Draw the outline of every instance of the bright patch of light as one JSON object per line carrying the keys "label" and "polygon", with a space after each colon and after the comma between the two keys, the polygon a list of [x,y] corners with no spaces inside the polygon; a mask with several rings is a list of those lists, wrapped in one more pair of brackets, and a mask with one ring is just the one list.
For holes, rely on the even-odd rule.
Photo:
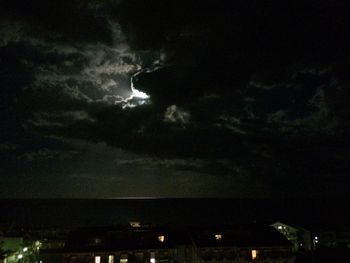
{"label": "bright patch of light", "polygon": [[165,236],[164,235],[160,235],[159,237],[158,235],[158,239],[160,242],[164,242],[165,240]]}
{"label": "bright patch of light", "polygon": [[251,255],[253,260],[257,258],[258,251],[256,250],[251,250]]}
{"label": "bright patch of light", "polygon": [[139,222],[133,221],[129,223],[131,227],[135,227],[136,228],[141,227],[141,223]]}
{"label": "bright patch of light", "polygon": [[145,71],[146,70],[142,70],[137,72],[131,77],[131,89],[132,93],[130,97],[125,100],[130,100],[134,98],[145,99],[149,99],[150,97],[149,95],[144,92],[140,91],[139,90],[135,88],[134,83],[134,77],[135,77]]}
{"label": "bright patch of light", "polygon": [[135,77],[143,72],[152,72],[145,69],[140,71],[139,71],[132,75],[130,80],[131,86],[131,92],[132,92],[130,96],[120,101],[116,102],[117,104],[122,103],[123,103],[122,109],[128,108],[132,108],[149,103],[150,101],[150,96],[144,92],[141,91],[135,88],[134,83],[134,77]]}
{"label": "bright patch of light", "polygon": [[220,234],[215,234],[215,237],[216,241],[221,241],[222,239],[222,235]]}
{"label": "bright patch of light", "polygon": [[150,96],[143,92],[136,89],[133,89],[131,97],[135,98],[146,99],[150,98]]}
{"label": "bright patch of light", "polygon": [[109,255],[108,258],[108,263],[114,263],[114,255]]}
{"label": "bright patch of light", "polygon": [[155,254],[155,252],[151,252],[150,255],[150,263],[156,263]]}

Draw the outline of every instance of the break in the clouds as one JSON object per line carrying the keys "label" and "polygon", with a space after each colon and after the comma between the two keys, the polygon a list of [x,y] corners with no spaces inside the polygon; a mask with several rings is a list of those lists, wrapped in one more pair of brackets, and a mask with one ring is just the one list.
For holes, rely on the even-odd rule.
{"label": "break in the clouds", "polygon": [[[283,4],[276,0],[268,4],[257,1],[156,1],[38,1],[27,4],[17,1],[6,1],[2,3],[0,35],[1,105],[1,133],[0,151],[2,158],[1,177],[12,177],[5,182],[13,188],[17,177],[25,178],[31,187],[22,190],[29,196],[34,192],[36,181],[49,189],[41,196],[50,196],[50,191],[56,191],[54,196],[70,196],[79,180],[88,188],[78,194],[82,196],[113,196],[113,189],[121,195],[136,196],[154,195],[167,196],[309,196],[343,196],[349,181],[345,176],[349,171],[349,75],[349,4],[344,2],[316,1]],[[61,186],[72,183],[71,191],[49,186],[50,182]],[[185,194],[179,192],[172,186],[183,183]],[[115,187],[103,194],[103,189],[109,182]],[[110,154],[103,160],[103,150]],[[76,139],[86,146],[76,145]],[[307,191],[300,191],[300,185],[304,186]],[[97,186],[89,188],[89,182]]]}

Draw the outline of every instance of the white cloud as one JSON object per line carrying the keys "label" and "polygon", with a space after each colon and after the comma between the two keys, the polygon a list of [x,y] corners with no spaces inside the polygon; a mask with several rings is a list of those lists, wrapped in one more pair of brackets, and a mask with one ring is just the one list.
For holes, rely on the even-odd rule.
{"label": "white cloud", "polygon": [[[37,90],[44,89],[50,89],[57,90],[57,88],[62,89],[63,93],[67,94],[73,98],[90,103],[96,102],[109,104],[111,105],[118,104],[122,107],[134,107],[151,102],[147,94],[133,87],[132,78],[134,74],[140,72],[142,65],[142,56],[136,52],[130,49],[122,32],[119,25],[115,23],[112,25],[116,44],[112,47],[101,43],[93,44],[60,44],[56,45],[44,42],[45,46],[41,51],[46,54],[62,56],[62,61],[53,65],[44,63],[39,65],[33,66],[30,61],[26,62],[27,65],[31,65],[34,70],[35,79],[29,88]],[[158,60],[156,55],[147,53],[147,56],[154,57],[154,61]]]}
{"label": "white cloud", "polygon": [[182,125],[186,125],[189,124],[191,116],[190,117],[190,113],[175,105],[170,105],[166,110],[164,114],[164,121],[166,122],[178,124]]}

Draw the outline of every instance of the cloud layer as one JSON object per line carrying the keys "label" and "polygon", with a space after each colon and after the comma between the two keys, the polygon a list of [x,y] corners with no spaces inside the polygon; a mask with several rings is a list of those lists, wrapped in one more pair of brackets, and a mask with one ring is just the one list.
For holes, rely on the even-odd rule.
{"label": "cloud layer", "polygon": [[[276,0],[267,5],[256,1],[219,1],[130,1],[33,1],[27,5],[15,0],[3,3],[0,32],[1,108],[1,131],[0,152],[2,159],[1,177],[7,178],[2,188],[13,189],[18,177],[25,178],[30,186],[22,191],[27,196],[34,195],[35,182],[39,182],[48,189],[43,196],[50,196],[51,183],[61,185],[68,182],[100,182],[101,187],[80,192],[81,196],[113,196],[113,188],[102,194],[103,184],[113,180],[116,189],[128,189],[118,195],[139,195],[182,196],[172,186],[182,184],[186,190],[183,196],[222,196],[221,186],[227,196],[329,196],[346,196],[345,186],[350,182],[346,177],[349,172],[349,114],[348,105],[350,101],[348,69],[350,41],[348,31],[350,23],[348,16],[349,5],[345,2],[313,1],[283,5]],[[56,196],[72,196],[75,186],[71,189],[54,192]],[[111,154],[104,160],[100,156],[104,150]],[[133,96],[133,87],[143,96]],[[93,156],[103,163],[91,163]],[[301,184],[308,191],[298,191]]]}

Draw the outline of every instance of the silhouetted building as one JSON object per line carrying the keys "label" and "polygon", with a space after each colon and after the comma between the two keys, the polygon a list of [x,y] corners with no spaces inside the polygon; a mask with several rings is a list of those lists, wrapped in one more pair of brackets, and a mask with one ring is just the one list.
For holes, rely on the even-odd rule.
{"label": "silhouetted building", "polygon": [[71,236],[63,253],[63,262],[68,263],[78,263],[82,262],[101,263],[157,263],[166,262],[170,263],[225,262],[243,262],[290,263],[295,262],[292,253],[292,244],[279,233],[270,227],[264,227],[253,225],[246,226],[237,226],[233,228],[201,228],[183,229],[137,228],[123,230],[103,229],[84,229],[74,232]]}
{"label": "silhouetted building", "polygon": [[146,227],[139,224],[132,224],[131,227],[118,227],[113,228],[105,227],[77,229],[69,233],[65,240],[52,238],[39,240],[30,246],[22,247],[7,257],[7,263],[111,263],[230,263],[258,262],[263,263],[293,263],[292,244],[282,235],[272,227],[266,227],[254,224],[250,225],[239,225],[232,227],[203,227],[181,228],[163,228],[151,226]]}
{"label": "silhouetted building", "polygon": [[288,239],[293,245],[293,251],[297,251],[302,250],[310,251],[313,247],[311,231],[308,230],[304,228],[297,226],[293,226],[278,221],[270,225],[273,227]]}
{"label": "silhouetted building", "polygon": [[278,262],[289,263],[294,262],[292,250],[292,244],[273,228],[255,225],[244,225],[232,228],[202,229],[195,230],[191,235],[193,238],[195,250],[198,257],[196,262],[266,262]]}

